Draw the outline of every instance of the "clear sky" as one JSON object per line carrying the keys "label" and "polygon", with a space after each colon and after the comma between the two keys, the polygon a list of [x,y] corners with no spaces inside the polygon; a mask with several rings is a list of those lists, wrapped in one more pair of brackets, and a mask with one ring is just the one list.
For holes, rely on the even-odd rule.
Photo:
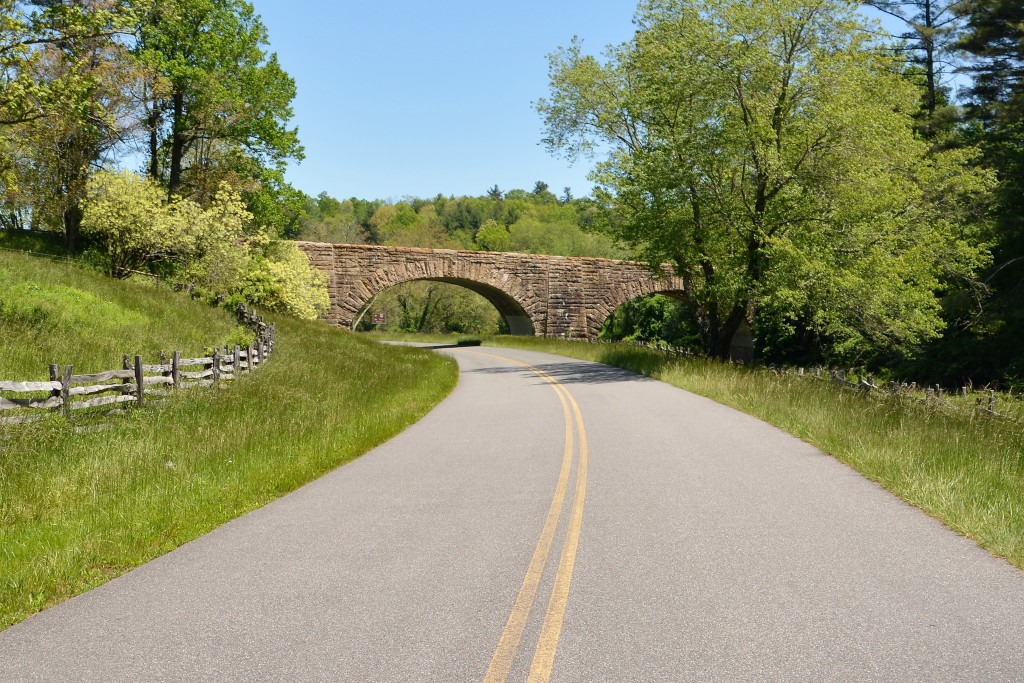
{"label": "clear sky", "polygon": [[289,166],[287,178],[294,186],[313,196],[323,191],[337,198],[398,199],[404,196],[481,195],[496,183],[501,189],[532,189],[535,181],[544,180],[557,195],[568,185],[576,196],[588,195],[592,185],[585,179],[591,163],[582,159],[574,165],[550,155],[541,143],[543,122],[531,104],[548,93],[546,55],[579,35],[587,52],[600,52],[608,43],[620,43],[632,35],[633,0],[520,0],[514,3],[457,0],[429,3],[418,0],[250,0],[270,32],[270,46],[298,87],[293,119],[307,154],[303,162]]}

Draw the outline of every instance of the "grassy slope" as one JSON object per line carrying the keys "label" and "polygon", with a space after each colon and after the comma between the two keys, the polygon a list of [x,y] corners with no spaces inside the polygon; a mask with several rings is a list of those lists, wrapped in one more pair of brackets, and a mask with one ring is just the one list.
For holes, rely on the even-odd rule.
{"label": "grassy slope", "polygon": [[775,425],[824,450],[993,553],[1024,569],[1024,429],[1018,424],[980,416],[949,414],[914,401],[871,397],[838,388],[826,382],[704,360],[672,360],[657,352],[625,346],[552,341],[525,337],[500,337],[487,342],[492,345],[512,346],[597,361],[647,375],[736,408]]}
{"label": "grassy slope", "polygon": [[0,250],[0,380],[48,380],[48,363],[72,364],[78,374],[120,368],[123,354],[141,354],[150,362],[156,362],[160,351],[180,350],[187,356],[198,354],[213,344],[243,342],[250,334],[237,325],[225,311],[193,302],[178,294],[148,283],[128,283],[116,281],[65,262],[53,262]]}
{"label": "grassy slope", "polygon": [[[149,407],[107,420],[107,431],[79,434],[60,418],[17,428],[0,428],[0,628],[101,583],[276,498],[374,447],[420,418],[453,388],[458,374],[452,361],[422,350],[381,346],[319,323],[306,323],[281,317],[278,322],[278,345],[268,365],[226,389],[185,391],[161,407]],[[134,288],[125,283],[96,282],[87,274],[72,272],[57,276],[54,268],[40,261],[33,268],[21,263],[18,277],[86,292],[61,298],[70,318],[83,319],[76,302],[93,307],[99,299],[126,327],[84,327],[87,338],[66,339],[58,348],[71,354],[98,343],[91,335],[114,335],[117,359],[126,342],[139,350],[202,343],[212,326],[227,332],[234,326],[224,313],[157,290]],[[145,340],[133,336],[140,314],[156,325],[163,319],[173,320],[161,334],[151,330]],[[0,337],[1,356],[29,353],[19,349],[29,338],[16,335]],[[72,324],[62,329],[67,335],[84,328]],[[103,351],[90,362],[107,365]],[[177,341],[158,338],[163,332]]]}

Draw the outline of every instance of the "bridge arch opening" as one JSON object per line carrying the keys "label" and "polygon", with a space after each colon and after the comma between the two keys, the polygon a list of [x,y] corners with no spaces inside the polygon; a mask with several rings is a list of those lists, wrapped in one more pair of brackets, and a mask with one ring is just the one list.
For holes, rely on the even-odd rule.
{"label": "bridge arch opening", "polygon": [[602,323],[598,337],[605,340],[650,343],[664,342],[673,347],[682,347],[697,350],[701,348],[701,340],[692,309],[686,304],[682,292],[667,290],[640,295],[623,302],[610,312]]}
{"label": "bridge arch opening", "polygon": [[[515,335],[532,336],[536,333],[533,321],[519,302],[509,294],[494,286],[474,280],[456,277],[422,277],[409,279],[393,283],[375,293],[361,308],[353,323],[353,329],[369,329],[372,322],[372,312],[385,308],[394,308],[394,302],[388,302],[388,294],[399,292],[414,283],[438,283],[455,286],[476,294],[489,304],[503,323],[501,327],[495,326],[495,332]],[[446,331],[475,333],[479,330],[455,328]],[[427,311],[421,310],[419,314],[427,314]],[[430,306],[430,301],[421,305]]]}

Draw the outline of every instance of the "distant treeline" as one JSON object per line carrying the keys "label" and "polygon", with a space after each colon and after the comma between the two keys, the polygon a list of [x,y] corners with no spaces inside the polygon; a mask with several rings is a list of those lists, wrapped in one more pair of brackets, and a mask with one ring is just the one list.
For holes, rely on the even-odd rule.
{"label": "distant treeline", "polygon": [[596,231],[597,208],[590,199],[574,199],[568,187],[557,197],[543,181],[537,181],[531,191],[516,189],[504,192],[496,185],[479,197],[436,196],[432,199],[410,198],[395,202],[354,198],[341,201],[323,192],[315,198],[306,198],[291,233],[296,239],[339,243],[393,245],[433,248],[451,248],[577,256],[628,258],[630,251],[615,244],[611,236]]}

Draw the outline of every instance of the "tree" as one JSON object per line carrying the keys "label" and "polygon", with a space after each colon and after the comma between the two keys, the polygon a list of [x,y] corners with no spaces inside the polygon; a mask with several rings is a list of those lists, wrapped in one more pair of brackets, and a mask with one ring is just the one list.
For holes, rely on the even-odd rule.
{"label": "tree", "polygon": [[480,226],[475,238],[475,244],[479,249],[489,251],[509,251],[511,248],[511,237],[508,229],[493,219],[489,219]]}
{"label": "tree", "polygon": [[228,174],[236,173],[242,181],[259,181],[258,168],[282,169],[288,159],[302,159],[303,153],[295,128],[288,128],[296,84],[282,69],[274,53],[267,54],[268,32],[246,0],[133,0],[145,13],[139,26],[136,53],[160,75],[162,86],[154,88],[147,115],[150,175],[167,183],[169,194],[205,194],[200,200],[207,200]]}
{"label": "tree", "polygon": [[849,3],[838,0],[651,0],[637,9],[635,38],[608,51],[605,63],[584,54],[578,41],[551,56],[551,97],[537,103],[546,123],[548,148],[572,157],[593,152],[598,142],[611,146],[611,153],[592,173],[608,224],[653,267],[669,261],[684,281],[684,297],[697,324],[705,353],[724,358],[742,321],[768,315],[783,320],[807,319],[827,339],[834,354],[850,359],[881,352],[907,352],[942,330],[935,293],[953,278],[970,276],[985,259],[985,251],[965,239],[961,213],[946,215],[930,202],[941,184],[946,207],[986,191],[986,176],[966,169],[967,151],[929,156],[928,146],[913,135],[917,93],[879,42],[864,29]]}
{"label": "tree", "polygon": [[351,200],[340,202],[322,192],[316,199],[306,197],[299,221],[297,239],[309,241],[335,243],[361,244],[366,242],[366,232],[357,220],[355,208]]}
{"label": "tree", "polygon": [[864,0],[863,4],[896,19],[906,26],[906,31],[892,37],[902,41],[898,49],[908,54],[908,64],[924,73],[924,87],[923,107],[925,118],[923,132],[930,137],[934,137],[942,127],[949,127],[953,121],[952,117],[946,116],[944,121],[937,121],[936,116],[947,97],[948,85],[946,81],[951,72],[957,68],[955,45],[963,23],[961,13],[968,0]]}
{"label": "tree", "polygon": [[965,0],[964,11],[967,17],[967,31],[958,45],[975,59],[968,69],[974,78],[971,91],[977,114],[985,120],[992,121],[1003,115],[1008,119],[1018,116],[1024,108],[1024,5],[1014,0]]}
{"label": "tree", "polygon": [[1018,0],[970,0],[965,7],[966,29],[959,46],[971,56],[968,71],[973,77],[967,111],[971,134],[975,135],[984,151],[986,163],[998,173],[998,187],[995,194],[996,232],[993,242],[994,262],[985,279],[994,290],[979,333],[983,340],[982,348],[975,352],[978,364],[990,364],[988,379],[1024,377],[1024,352],[1019,340],[1024,331],[1024,6]]}
{"label": "tree", "polygon": [[16,195],[31,206],[34,222],[62,229],[68,253],[75,252],[82,215],[81,205],[90,169],[130,136],[133,87],[140,73],[115,37],[130,25],[131,14],[117,0],[83,0],[64,2],[57,0],[33,0],[24,11],[0,16],[7,43],[0,51],[6,85],[0,98],[0,125],[17,126],[17,132],[6,145],[5,192],[8,202]]}
{"label": "tree", "polygon": [[71,69],[62,77],[39,80],[33,68],[46,48],[59,50],[72,45],[108,39],[117,34],[127,14],[123,6],[114,0],[65,1],[57,0],[0,0],[0,91],[0,128],[40,119],[46,116],[53,104],[69,100],[78,86],[76,73]]}
{"label": "tree", "polygon": [[[224,280],[224,268],[235,270],[240,277],[246,265],[236,263],[240,254],[244,257],[246,232],[251,219],[237,195],[225,187],[207,209],[190,200],[174,198],[168,201],[162,187],[153,180],[127,171],[120,173],[98,172],[90,180],[87,199],[84,204],[83,231],[96,241],[105,257],[107,270],[112,277],[123,278],[161,262],[183,266],[188,278],[202,277],[211,268],[219,271],[211,278],[218,283]],[[225,290],[237,286],[237,280],[225,284]]]}
{"label": "tree", "polygon": [[503,198],[503,194],[497,184],[496,184],[488,190],[487,195],[491,200],[499,201]]}
{"label": "tree", "polygon": [[[384,291],[374,300],[373,310],[386,313],[387,321],[385,328],[409,332],[493,334],[507,332],[502,318],[493,305],[480,295],[457,285],[428,281],[413,281],[397,285]],[[364,316],[363,322],[369,329],[368,316]]]}

